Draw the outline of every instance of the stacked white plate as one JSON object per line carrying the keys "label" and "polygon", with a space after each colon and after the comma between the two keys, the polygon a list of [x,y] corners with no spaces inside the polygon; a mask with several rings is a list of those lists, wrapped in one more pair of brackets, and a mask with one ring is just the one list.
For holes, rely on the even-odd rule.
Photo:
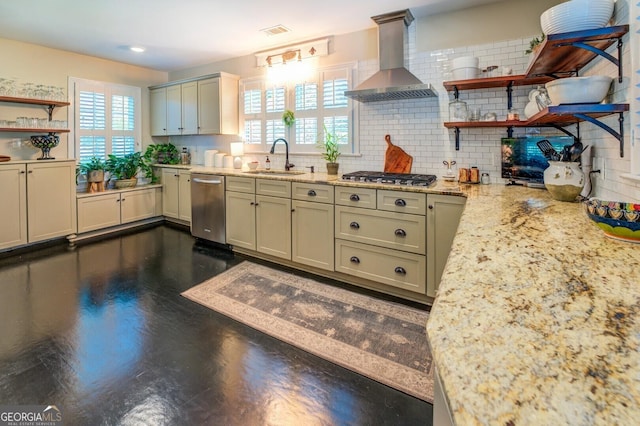
{"label": "stacked white plate", "polygon": [[572,0],[567,2],[559,4],[543,12],[540,18],[541,26],[544,34],[555,34],[576,31],[601,28],[606,26],[611,18],[614,6],[614,0]]}

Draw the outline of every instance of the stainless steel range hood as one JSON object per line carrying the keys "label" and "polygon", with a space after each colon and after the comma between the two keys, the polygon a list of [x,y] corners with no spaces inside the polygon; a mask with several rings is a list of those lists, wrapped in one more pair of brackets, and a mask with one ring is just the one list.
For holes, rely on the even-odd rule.
{"label": "stainless steel range hood", "polygon": [[378,24],[379,44],[379,54],[380,70],[353,90],[344,92],[346,96],[361,102],[366,102],[433,97],[438,97],[432,85],[423,83],[404,67],[404,38],[406,29],[414,19],[409,9],[371,17],[371,19]]}

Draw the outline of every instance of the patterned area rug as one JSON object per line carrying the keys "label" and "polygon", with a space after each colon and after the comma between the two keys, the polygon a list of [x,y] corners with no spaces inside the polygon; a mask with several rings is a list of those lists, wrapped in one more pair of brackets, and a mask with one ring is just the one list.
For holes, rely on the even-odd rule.
{"label": "patterned area rug", "polygon": [[245,261],[229,270],[182,293],[183,296],[267,334],[377,381],[428,402],[433,402],[433,384],[432,359],[427,344],[425,326],[429,313],[399,304],[376,299]]}

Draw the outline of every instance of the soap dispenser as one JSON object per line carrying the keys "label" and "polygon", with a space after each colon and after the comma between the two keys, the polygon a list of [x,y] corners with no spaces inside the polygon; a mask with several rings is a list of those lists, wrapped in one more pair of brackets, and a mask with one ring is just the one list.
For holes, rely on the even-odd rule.
{"label": "soap dispenser", "polygon": [[271,168],[271,163],[269,158],[267,155],[265,162],[265,168],[266,170],[270,170]]}

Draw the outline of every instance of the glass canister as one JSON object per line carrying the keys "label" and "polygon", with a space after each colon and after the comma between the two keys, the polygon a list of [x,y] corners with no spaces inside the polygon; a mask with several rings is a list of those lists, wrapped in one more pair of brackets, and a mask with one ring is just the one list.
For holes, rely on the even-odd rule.
{"label": "glass canister", "polygon": [[451,122],[464,122],[468,120],[468,110],[467,103],[457,99],[449,103],[449,118]]}

